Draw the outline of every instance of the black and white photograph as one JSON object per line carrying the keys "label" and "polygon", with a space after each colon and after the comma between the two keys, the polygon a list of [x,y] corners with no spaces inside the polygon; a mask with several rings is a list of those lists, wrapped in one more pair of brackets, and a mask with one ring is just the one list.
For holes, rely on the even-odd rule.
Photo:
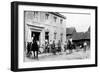
{"label": "black and white photograph", "polygon": [[24,11],[25,25],[25,35],[24,44],[25,42],[24,51],[24,61],[27,62],[42,61],[46,61],[51,60],[49,61],[60,60],[72,60],[76,59],[76,60],[80,59],[81,60],[85,59],[89,59],[91,58],[90,54],[91,50],[90,44],[91,38],[90,40],[91,19],[91,14],[89,13],[80,13],[64,12],[55,12],[31,11]]}
{"label": "black and white photograph", "polygon": [[24,71],[37,70],[56,69],[68,68],[87,67],[97,66],[97,7],[95,6],[68,5],[58,4],[41,3],[21,2],[13,2],[12,5],[12,29],[12,39],[11,58],[11,67],[12,71]]}

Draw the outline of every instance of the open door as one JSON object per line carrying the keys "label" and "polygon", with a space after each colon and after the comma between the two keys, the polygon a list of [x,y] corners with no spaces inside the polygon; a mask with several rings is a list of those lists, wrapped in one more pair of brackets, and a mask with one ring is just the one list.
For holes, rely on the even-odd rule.
{"label": "open door", "polygon": [[32,37],[34,33],[35,35],[34,39],[37,39],[35,40],[40,41],[40,32],[32,31],[31,33],[31,37]]}

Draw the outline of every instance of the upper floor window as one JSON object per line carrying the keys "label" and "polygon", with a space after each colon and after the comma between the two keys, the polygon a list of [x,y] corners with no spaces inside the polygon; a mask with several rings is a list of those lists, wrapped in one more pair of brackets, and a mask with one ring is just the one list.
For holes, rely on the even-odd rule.
{"label": "upper floor window", "polygon": [[45,14],[45,18],[48,19],[49,18],[49,14]]}
{"label": "upper floor window", "polygon": [[57,21],[57,17],[54,17],[54,21],[56,22]]}
{"label": "upper floor window", "polygon": [[38,12],[36,11],[34,11],[34,16],[35,18],[38,17]]}
{"label": "upper floor window", "polygon": [[61,20],[60,18],[60,24],[64,23],[63,22],[62,18]]}
{"label": "upper floor window", "polygon": [[56,39],[57,32],[54,32],[54,39]]}
{"label": "upper floor window", "polygon": [[60,34],[61,38],[61,42],[63,42],[63,33]]}

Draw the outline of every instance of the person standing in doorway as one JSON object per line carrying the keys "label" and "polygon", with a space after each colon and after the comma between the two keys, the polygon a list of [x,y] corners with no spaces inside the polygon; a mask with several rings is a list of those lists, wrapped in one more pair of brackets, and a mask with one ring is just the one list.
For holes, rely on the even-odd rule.
{"label": "person standing in doorway", "polygon": [[39,48],[37,43],[37,39],[35,38],[35,34],[33,34],[32,41],[32,50],[34,55],[34,59],[38,59],[38,52]]}

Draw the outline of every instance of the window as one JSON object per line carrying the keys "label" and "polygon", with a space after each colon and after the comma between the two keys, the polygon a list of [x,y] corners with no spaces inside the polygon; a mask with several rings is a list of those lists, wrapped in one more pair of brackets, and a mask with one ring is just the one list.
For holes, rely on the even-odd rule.
{"label": "window", "polygon": [[56,34],[58,33],[54,32],[54,38],[56,41]]}
{"label": "window", "polygon": [[34,11],[34,21],[38,21],[38,11]]}
{"label": "window", "polygon": [[38,12],[36,11],[34,11],[34,18],[37,18],[38,16]]}
{"label": "window", "polygon": [[63,33],[59,34],[61,35],[61,42],[63,42]]}
{"label": "window", "polygon": [[54,21],[56,22],[57,18],[58,17],[54,17]]}
{"label": "window", "polygon": [[60,20],[60,24],[62,24],[63,20],[61,18]]}
{"label": "window", "polygon": [[45,40],[48,40],[49,42],[49,32],[45,32]]}
{"label": "window", "polygon": [[49,15],[50,14],[45,14],[45,18],[48,19]]}

